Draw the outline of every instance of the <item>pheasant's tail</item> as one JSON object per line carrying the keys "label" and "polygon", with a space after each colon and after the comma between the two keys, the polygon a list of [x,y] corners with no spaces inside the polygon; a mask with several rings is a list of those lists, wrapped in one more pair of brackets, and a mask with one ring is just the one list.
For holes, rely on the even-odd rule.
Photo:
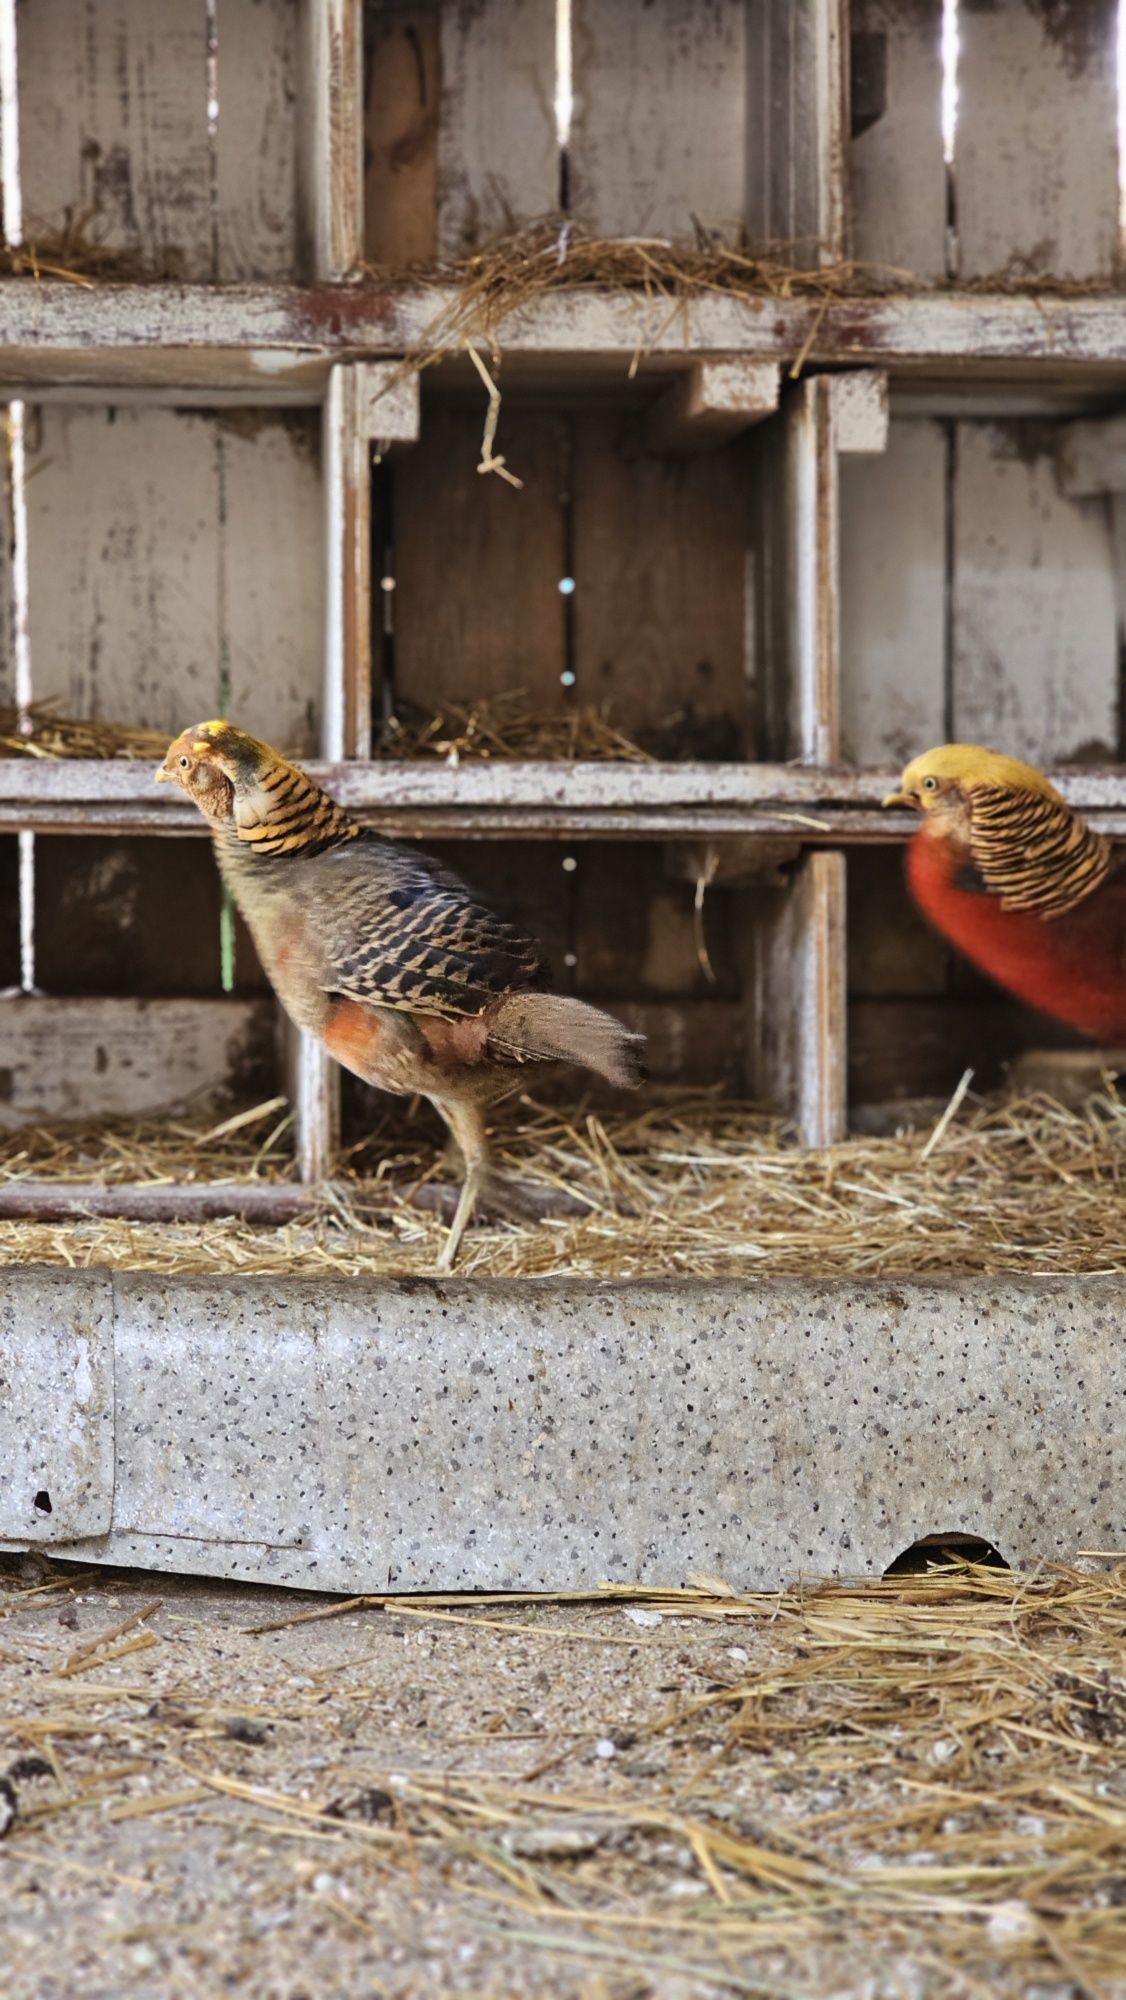
{"label": "pheasant's tail", "polygon": [[589,1068],[619,1087],[634,1088],[644,1080],[645,1071],[641,1053],[645,1040],[604,1012],[578,999],[554,994],[517,993],[504,996],[488,1013],[488,1046],[497,1053],[521,1061],[563,1060]]}

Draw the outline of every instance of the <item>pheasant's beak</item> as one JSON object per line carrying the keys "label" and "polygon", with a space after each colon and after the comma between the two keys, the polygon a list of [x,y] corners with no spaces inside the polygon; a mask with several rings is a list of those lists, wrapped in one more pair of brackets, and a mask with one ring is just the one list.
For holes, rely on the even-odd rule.
{"label": "pheasant's beak", "polygon": [[173,782],[173,773],[163,764],[157,768],[154,777],[154,782]]}
{"label": "pheasant's beak", "polygon": [[883,808],[899,806],[904,807],[911,807],[917,805],[917,799],[912,795],[897,789],[885,796],[881,802]]}

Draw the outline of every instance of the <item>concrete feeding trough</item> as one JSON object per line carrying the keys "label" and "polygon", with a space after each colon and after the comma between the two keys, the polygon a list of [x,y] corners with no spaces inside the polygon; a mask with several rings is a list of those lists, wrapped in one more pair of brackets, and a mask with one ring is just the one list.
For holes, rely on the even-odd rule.
{"label": "concrete feeding trough", "polygon": [[630,1283],[219,1278],[9,1268],[0,1287],[0,1545],[89,1562],[138,1565],[325,1590],[575,1589],[607,1583],[677,1583],[704,1571],[740,1588],[776,1589],[801,1574],[879,1574],[911,1544],[935,1533],[984,1538],[1014,1567],[1122,1546],[1126,1517],[1126,1357],[1119,1336],[1123,1283],[1116,1277],[905,1282]]}

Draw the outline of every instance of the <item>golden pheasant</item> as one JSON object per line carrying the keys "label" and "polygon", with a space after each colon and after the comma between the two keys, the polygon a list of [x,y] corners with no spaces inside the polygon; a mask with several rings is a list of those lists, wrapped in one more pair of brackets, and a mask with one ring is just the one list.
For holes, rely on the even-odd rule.
{"label": "golden pheasant", "polygon": [[363,1080],[393,1093],[428,1097],[444,1119],[464,1161],[464,1180],[440,1268],[451,1270],[465,1228],[483,1195],[502,1208],[524,1206],[492,1173],[485,1110],[516,1086],[526,1063],[568,1062],[587,1067],[620,1087],[640,1082],[639,1038],[586,1002],[545,991],[545,968],[537,944],[480,900],[453,873],[410,848],[374,836],[281,754],[224,721],[210,721],[184,731],[172,744],[155,777],[177,784],[192,798],[210,825],[219,868],[252,933],[261,961],[286,1011],[299,1028],[318,1036],[335,1059]]}
{"label": "golden pheasant", "polygon": [[1110,840],[1094,831],[1035,767],[973,745],[952,744],[931,750],[909,763],[885,805],[912,805],[922,812],[922,823],[908,850],[908,878],[916,902],[935,927],[988,975],[1019,998],[1098,1041],[1126,1040],[1126,866],[1116,861]]}

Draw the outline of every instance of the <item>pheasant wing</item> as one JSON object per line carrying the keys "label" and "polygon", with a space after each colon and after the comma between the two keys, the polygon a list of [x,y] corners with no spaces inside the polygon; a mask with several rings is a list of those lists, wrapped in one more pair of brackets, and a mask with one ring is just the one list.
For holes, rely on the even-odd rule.
{"label": "pheasant wing", "polygon": [[546,972],[539,947],[516,926],[477,897],[456,875],[424,856],[368,838],[322,859],[334,865],[310,916],[321,946],[322,984],[326,990],[380,1007],[452,1017],[477,1015],[499,994],[541,986]]}

